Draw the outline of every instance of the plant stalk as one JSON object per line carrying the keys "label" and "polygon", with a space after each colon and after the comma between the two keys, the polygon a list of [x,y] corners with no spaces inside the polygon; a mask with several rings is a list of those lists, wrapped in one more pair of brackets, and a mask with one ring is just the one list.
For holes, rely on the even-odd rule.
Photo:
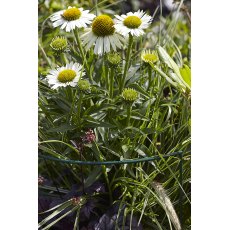
{"label": "plant stalk", "polygon": [[150,65],[148,65],[148,78],[149,82],[148,86],[148,90],[151,88],[153,80],[152,77],[152,69]]}
{"label": "plant stalk", "polygon": [[113,88],[114,83],[114,79],[115,69],[113,68],[111,68],[110,73],[110,97],[112,100],[113,96],[113,90],[114,86]]}
{"label": "plant stalk", "polygon": [[121,80],[120,92],[121,93],[124,87],[125,83],[125,81],[127,73],[129,66],[131,55],[132,48],[133,42],[133,37],[130,33],[129,36],[129,43],[128,48],[126,61],[123,75],[122,82]]}
{"label": "plant stalk", "polygon": [[46,54],[43,48],[40,43],[39,41],[39,44],[38,44],[41,51],[43,55],[43,56],[45,59],[48,65],[52,68],[52,67],[51,63]]}
{"label": "plant stalk", "polygon": [[126,126],[128,127],[130,123],[130,118],[132,109],[132,105],[129,105],[127,108],[127,115]]}
{"label": "plant stalk", "polygon": [[93,82],[92,76],[91,76],[88,64],[85,57],[83,49],[81,39],[80,41],[79,32],[77,28],[76,31],[76,35],[73,31],[73,33],[75,40],[75,41],[80,52],[81,57],[83,62],[83,67],[85,64],[85,68],[87,73],[89,77],[91,82]]}
{"label": "plant stalk", "polygon": [[81,119],[81,110],[83,95],[84,94],[80,91],[78,103],[77,113],[77,117],[79,125],[80,127],[81,121],[80,123]]}
{"label": "plant stalk", "polygon": [[[106,166],[104,165],[100,166],[102,167],[102,171],[105,178],[109,193],[110,202],[111,206],[113,202],[112,192],[110,187],[108,175],[106,170]],[[99,151],[98,145],[94,142],[97,149],[99,153],[100,162],[101,161],[103,161],[103,157],[100,150]]]}

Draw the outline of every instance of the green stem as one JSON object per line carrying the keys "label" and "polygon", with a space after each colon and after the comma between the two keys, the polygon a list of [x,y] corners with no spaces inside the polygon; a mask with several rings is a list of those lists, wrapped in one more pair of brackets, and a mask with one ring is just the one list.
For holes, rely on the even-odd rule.
{"label": "green stem", "polygon": [[45,59],[48,65],[52,68],[52,66],[49,59],[48,58],[43,48],[40,43],[39,41],[39,44],[38,44],[41,51],[43,55],[43,56]]}
{"label": "green stem", "polygon": [[61,59],[61,63],[62,61],[63,67],[67,62],[68,64],[68,61],[64,53],[61,53],[60,57]]}
{"label": "green stem", "polygon": [[70,86],[66,86],[68,87],[63,88],[64,92],[65,92],[66,98],[68,101],[71,101],[72,97],[72,90]]}
{"label": "green stem", "polygon": [[77,116],[78,121],[79,125],[82,123],[80,122],[81,120],[81,110],[83,95],[84,94],[80,91],[78,103]]}
{"label": "green stem", "polygon": [[[163,83],[159,90],[159,92],[155,102],[154,101],[154,105],[155,105],[153,109],[154,113],[152,115],[149,123],[147,127],[147,128],[151,128],[153,124],[155,127],[153,128],[157,129],[157,125],[159,113],[159,108],[158,110],[160,101],[162,99],[162,95],[165,84],[163,80]],[[141,143],[143,144],[146,138],[147,138],[147,134],[141,137]],[[152,147],[154,142],[157,137],[157,134],[154,134],[153,138],[153,142],[151,144],[149,148],[151,148]]]}
{"label": "green stem", "polygon": [[110,202],[111,205],[113,202],[112,192],[110,187],[108,175],[106,170],[106,166],[104,165],[102,165],[102,170],[106,181],[109,192]]}
{"label": "green stem", "polygon": [[70,112],[69,117],[69,122],[72,122],[72,118],[75,104],[78,91],[79,90],[75,90],[75,91],[72,103]]}
{"label": "green stem", "polygon": [[[105,178],[107,186],[109,191],[110,202],[111,206],[113,202],[112,192],[110,187],[108,175],[106,170],[106,166],[105,165],[101,165],[103,174]],[[95,143],[97,142],[94,142],[96,147],[99,154],[100,161],[103,161],[103,157],[101,151],[99,149],[97,144]]]}
{"label": "green stem", "polygon": [[98,2],[99,1],[95,0],[95,11],[96,17],[98,14]]}
{"label": "green stem", "polygon": [[110,97],[112,100],[113,96],[113,90],[114,86],[113,88],[114,81],[114,79],[115,69],[113,68],[111,68],[110,77]]}
{"label": "green stem", "polygon": [[130,33],[129,36],[129,43],[128,48],[126,61],[122,80],[121,82],[120,91],[121,93],[123,89],[124,88],[125,82],[126,77],[129,66],[131,55],[132,48],[133,42],[133,37]]}
{"label": "green stem", "polygon": [[108,70],[107,66],[105,64],[105,55],[103,55],[102,64],[102,69],[103,77],[105,81],[105,87],[109,92],[109,83]]}
{"label": "green stem", "polygon": [[127,108],[127,115],[126,126],[128,127],[130,123],[130,117],[131,115],[132,107],[130,104]]}
{"label": "green stem", "polygon": [[92,76],[91,76],[88,64],[86,59],[86,55],[84,53],[81,40],[80,41],[79,33],[78,29],[74,30],[76,31],[76,35],[73,31],[74,38],[78,48],[80,52],[81,57],[83,62],[83,67],[85,64],[86,71],[89,77],[91,82],[93,82]]}
{"label": "green stem", "polygon": [[[74,35],[76,40],[77,45],[81,55],[83,63],[85,61],[85,57],[82,45],[79,35],[78,28],[76,31],[76,34],[73,32]],[[86,65],[88,64],[86,63],[85,63]]]}
{"label": "green stem", "polygon": [[152,84],[152,69],[150,65],[148,67],[148,80],[149,78],[148,90],[151,88]]}

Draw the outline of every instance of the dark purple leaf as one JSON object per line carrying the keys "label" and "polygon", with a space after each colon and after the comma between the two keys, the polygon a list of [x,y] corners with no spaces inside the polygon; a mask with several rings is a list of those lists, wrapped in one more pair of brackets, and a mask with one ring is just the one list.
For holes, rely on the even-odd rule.
{"label": "dark purple leaf", "polygon": [[88,200],[90,201],[87,201],[85,205],[81,208],[81,213],[83,213],[87,219],[89,219],[91,214],[91,213],[95,207],[96,207],[94,202],[92,200]]}
{"label": "dark purple leaf", "polygon": [[113,230],[114,224],[113,220],[111,223],[111,218],[106,214],[104,214],[100,219],[98,223],[97,225],[96,223],[95,230]]}

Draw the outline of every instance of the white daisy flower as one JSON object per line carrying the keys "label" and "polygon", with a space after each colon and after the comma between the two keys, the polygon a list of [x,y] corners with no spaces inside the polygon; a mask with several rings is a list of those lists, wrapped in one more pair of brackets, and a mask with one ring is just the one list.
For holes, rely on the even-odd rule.
{"label": "white daisy flower", "polygon": [[88,23],[90,25],[95,16],[96,15],[88,13],[90,11],[88,10],[83,10],[83,8],[70,7],[70,5],[67,10],[62,10],[57,12],[52,15],[51,16],[50,18],[53,23],[53,26],[56,27],[61,26],[61,29],[66,29],[66,32],[70,32],[70,31],[75,29],[75,27],[80,28],[86,28]]}
{"label": "white daisy flower", "polygon": [[114,19],[115,23],[114,27],[116,28],[117,32],[121,34],[125,37],[126,37],[130,34],[133,36],[137,36],[137,37],[144,34],[144,29],[146,29],[150,24],[152,20],[152,17],[148,15],[147,15],[142,11],[138,10],[138,11],[134,13],[130,12],[125,15],[120,15],[122,16],[116,15],[115,14],[116,19],[115,20]]}
{"label": "white daisy flower", "polygon": [[85,72],[82,71],[82,65],[79,65],[81,64],[71,62],[65,66],[61,67],[56,68],[58,69],[51,70],[49,75],[47,75],[48,82],[51,86],[52,85],[51,89],[55,89],[59,87],[65,87],[69,85],[73,87],[75,87],[77,84],[80,78],[80,77],[85,75]]}
{"label": "white daisy flower", "polygon": [[100,15],[95,18],[92,24],[92,28],[88,28],[90,29],[84,34],[81,37],[83,41],[83,44],[87,50],[92,46],[95,44],[94,51],[95,54],[102,55],[103,53],[107,53],[111,51],[112,50],[116,51],[116,48],[121,48],[122,46],[122,42],[124,42],[124,39],[120,34],[116,33],[116,31],[114,27],[114,22],[110,16],[106,15]]}

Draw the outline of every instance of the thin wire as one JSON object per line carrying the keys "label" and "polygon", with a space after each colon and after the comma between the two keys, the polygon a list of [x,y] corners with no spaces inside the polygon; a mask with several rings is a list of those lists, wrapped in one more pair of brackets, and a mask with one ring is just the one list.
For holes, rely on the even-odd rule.
{"label": "thin wire", "polygon": [[[158,156],[148,157],[137,159],[130,159],[118,161],[82,161],[65,159],[61,159],[53,157],[40,154],[39,153],[39,158],[41,158],[53,161],[57,161],[63,163],[70,164],[87,165],[108,165],[125,164],[130,164],[135,163],[152,161],[161,159],[162,158]],[[176,152],[162,156],[163,158],[167,158],[173,156],[179,156],[183,153],[181,151],[180,152]]]}

